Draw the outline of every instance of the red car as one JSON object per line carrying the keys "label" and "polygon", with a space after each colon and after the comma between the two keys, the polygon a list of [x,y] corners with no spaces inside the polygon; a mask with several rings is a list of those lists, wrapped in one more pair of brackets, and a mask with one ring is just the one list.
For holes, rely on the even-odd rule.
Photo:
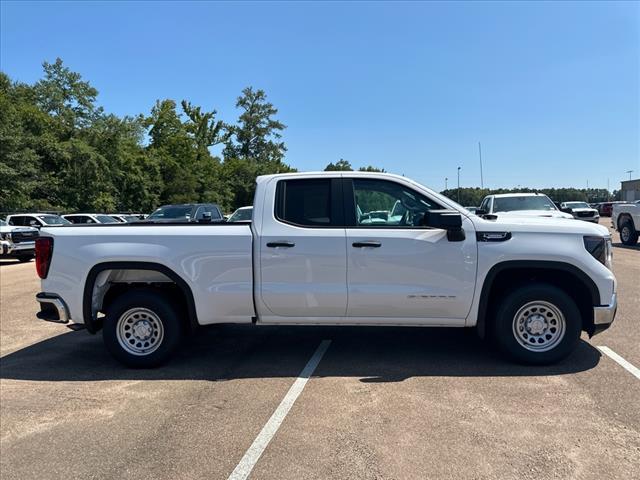
{"label": "red car", "polygon": [[602,216],[606,216],[611,217],[612,215],[613,204],[626,203],[622,201],[614,201],[612,202],[604,202],[597,205],[597,209],[600,215]]}

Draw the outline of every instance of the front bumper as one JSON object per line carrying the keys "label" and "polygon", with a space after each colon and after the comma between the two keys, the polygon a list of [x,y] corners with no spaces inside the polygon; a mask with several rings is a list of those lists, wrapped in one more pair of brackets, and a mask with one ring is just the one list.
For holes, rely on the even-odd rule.
{"label": "front bumper", "polygon": [[11,256],[35,255],[35,242],[26,242],[14,243],[7,241],[1,241],[1,251],[2,255]]}
{"label": "front bumper", "polygon": [[20,253],[29,254],[27,253],[35,254],[35,242],[22,242],[20,243],[13,243],[9,250],[9,253],[16,253],[14,254]]}
{"label": "front bumper", "polygon": [[36,315],[39,319],[51,322],[65,324],[69,322],[70,317],[68,308],[64,301],[58,295],[51,293],[41,292],[36,295],[36,299],[40,304],[41,310]]}
{"label": "front bumper", "polygon": [[593,306],[594,335],[608,328],[613,323],[617,310],[617,295],[615,292],[612,297],[609,305],[599,306]]}

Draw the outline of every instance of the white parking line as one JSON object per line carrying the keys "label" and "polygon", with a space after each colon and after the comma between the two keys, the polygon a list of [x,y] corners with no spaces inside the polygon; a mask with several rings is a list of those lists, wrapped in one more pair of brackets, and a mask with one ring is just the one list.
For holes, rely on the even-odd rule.
{"label": "white parking line", "polygon": [[279,405],[229,477],[228,480],[243,480],[247,478],[262,454],[277,431],[296,400],[301,393],[332,341],[324,339],[320,344]]}
{"label": "white parking line", "polygon": [[640,369],[636,367],[627,361],[622,357],[613,351],[609,348],[605,346],[596,346],[600,351],[608,356],[628,371],[636,377],[636,378],[640,379]]}

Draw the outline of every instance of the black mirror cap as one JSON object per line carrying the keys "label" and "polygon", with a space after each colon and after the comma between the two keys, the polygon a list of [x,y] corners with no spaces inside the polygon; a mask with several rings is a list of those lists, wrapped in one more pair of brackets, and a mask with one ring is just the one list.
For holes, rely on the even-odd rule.
{"label": "black mirror cap", "polygon": [[424,214],[423,223],[426,226],[448,230],[453,229],[460,229],[462,226],[462,216],[458,211],[443,209],[437,210],[429,210]]}

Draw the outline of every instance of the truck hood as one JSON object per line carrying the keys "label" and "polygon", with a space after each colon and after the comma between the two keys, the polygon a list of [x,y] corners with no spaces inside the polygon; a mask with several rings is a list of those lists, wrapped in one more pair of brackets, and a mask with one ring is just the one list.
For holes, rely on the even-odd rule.
{"label": "truck hood", "polygon": [[559,218],[529,217],[518,217],[506,215],[498,215],[497,219],[493,220],[489,220],[479,217],[471,215],[469,217],[474,224],[477,231],[492,232],[506,232],[549,233],[563,233],[583,235],[604,236],[610,235],[609,230],[604,226],[592,223],[580,221],[573,219]]}
{"label": "truck hood", "polygon": [[0,226],[0,233],[19,232],[38,232],[38,229],[31,227],[23,227],[8,225],[4,226]]}
{"label": "truck hood", "polygon": [[518,210],[520,211],[501,212],[497,212],[493,215],[501,216],[516,217],[533,217],[556,218],[562,218],[573,219],[572,215],[567,213],[555,210],[556,211],[530,210]]}

